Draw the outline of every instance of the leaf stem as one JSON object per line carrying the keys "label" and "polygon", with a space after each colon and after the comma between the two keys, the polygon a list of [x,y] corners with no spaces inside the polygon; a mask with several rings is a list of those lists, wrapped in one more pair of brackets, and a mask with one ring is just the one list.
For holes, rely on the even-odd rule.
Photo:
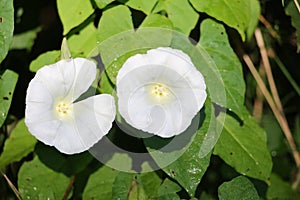
{"label": "leaf stem", "polygon": [[21,197],[19,192],[12,182],[10,180],[6,175],[7,174],[4,174],[1,170],[1,173],[7,182],[10,187],[14,193],[18,200],[21,200]]}
{"label": "leaf stem", "polygon": [[250,71],[255,79],[261,90],[274,115],[282,129],[288,142],[292,152],[293,156],[293,157],[298,168],[300,167],[300,155],[298,151],[290,130],[286,120],[282,116],[282,115],[278,109],[271,95],[267,89],[262,79],[256,69],[252,61],[248,55],[244,53],[243,58]]}
{"label": "leaf stem", "polygon": [[65,191],[63,196],[62,199],[63,200],[67,200],[70,192],[72,189],[73,185],[75,181],[75,177],[76,178],[74,175],[71,179],[69,184]]}
{"label": "leaf stem", "polygon": [[299,13],[300,13],[300,8],[299,4],[297,0],[294,0],[294,3]]}

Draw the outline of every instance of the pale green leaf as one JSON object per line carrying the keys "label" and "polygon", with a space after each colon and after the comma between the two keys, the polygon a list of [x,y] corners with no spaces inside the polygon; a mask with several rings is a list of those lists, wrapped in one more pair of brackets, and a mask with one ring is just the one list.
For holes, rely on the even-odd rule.
{"label": "pale green leaf", "polygon": [[[199,118],[195,117],[193,121],[191,126],[184,132],[168,141],[164,139],[158,138],[150,138],[144,139],[146,146],[156,163],[160,167],[171,177],[180,183],[186,190],[191,197],[195,195],[196,189],[209,164],[211,154],[209,153],[204,157],[200,157],[200,153],[201,147],[205,138],[209,134],[208,132],[215,132],[215,118],[212,110],[213,108],[211,103],[208,99],[203,107],[200,112],[200,123]],[[199,130],[195,133],[195,132],[199,126]]]}
{"label": "pale green leaf", "polygon": [[24,163],[20,169],[18,176],[18,186],[20,194],[23,199],[48,199],[52,200],[58,199],[62,199],[71,179],[67,177],[64,174],[56,172],[46,166],[36,157],[32,161]]}
{"label": "pale green leaf", "polygon": [[12,39],[14,27],[14,14],[13,1],[11,0],[0,0],[0,46],[0,64],[2,61],[6,56],[10,46]]}
{"label": "pale green leaf", "polygon": [[34,136],[31,135],[28,130],[23,119],[23,120],[19,121],[17,125],[12,132],[9,137],[5,142],[3,151],[0,157],[0,167],[1,169],[5,167],[7,165],[13,162],[19,161],[33,151],[36,143],[37,141]]}
{"label": "pale green leaf", "polygon": [[68,39],[68,44],[71,52],[73,52],[77,55],[81,57],[87,57],[92,50],[96,47],[97,43],[97,30],[94,26],[93,23],[90,23],[90,24],[80,31],[79,34],[73,35]]}
{"label": "pale green leaf", "polygon": [[57,0],[57,7],[59,15],[63,25],[64,30],[63,33],[65,35],[73,28],[79,25],[80,24],[91,15],[94,11],[91,4],[89,0]]}
{"label": "pale green leaf", "polygon": [[32,47],[35,41],[36,37],[38,33],[41,29],[40,27],[36,28],[25,32],[23,33],[17,34],[13,36],[12,45],[11,43],[10,49],[22,49],[31,50]]}
{"label": "pale green leaf", "polygon": [[101,42],[116,34],[126,31],[133,30],[133,25],[131,15],[131,13],[128,7],[121,5],[114,7],[107,10],[103,12],[103,14],[99,22],[98,29],[98,41]]}
{"label": "pale green leaf", "polygon": [[18,74],[10,70],[5,70],[3,74],[1,75],[0,76],[0,127],[2,126],[8,114],[8,113],[11,103],[14,91],[18,78]]}
{"label": "pale green leaf", "polygon": [[268,187],[267,194],[267,199],[299,199],[300,197],[299,193],[292,189],[291,184],[288,182],[283,181],[278,175],[274,174],[272,174],[270,180],[270,186]]}
{"label": "pale green leaf", "polygon": [[30,71],[35,72],[39,71],[38,70],[46,65],[49,65],[54,63],[60,60],[60,51],[56,50],[52,50],[54,51],[49,51],[42,54],[30,63]]}
{"label": "pale green leaf", "polygon": [[83,199],[92,199],[105,200],[112,199],[112,186],[115,179],[115,178],[119,172],[106,166],[102,166],[102,167],[98,169],[95,173],[91,174],[88,181],[83,193]]}
{"label": "pale green leaf", "polygon": [[296,30],[297,40],[297,44],[298,48],[297,49],[299,53],[300,51],[300,15],[298,9],[296,7],[294,2],[292,1],[290,1],[287,6],[285,10],[286,13],[291,16],[292,24],[293,26]]}
{"label": "pale green leaf", "polygon": [[106,6],[116,0],[95,0],[95,2],[100,9],[104,8]]}
{"label": "pale green leaf", "polygon": [[250,38],[258,22],[258,18],[260,13],[260,8],[258,0],[242,0],[244,1],[238,0],[190,0],[191,4],[200,12],[204,12],[218,20],[222,21],[229,26],[236,29],[244,41],[246,38]]}
{"label": "pale green leaf", "polygon": [[230,109],[237,114],[242,113],[244,106],[245,83],[243,77],[242,67],[237,56],[234,52],[229,43],[225,28],[220,24],[210,19],[209,19],[202,22],[200,27],[201,31],[201,35],[199,44],[206,50],[211,57],[215,63],[220,72],[223,81],[225,85],[226,97],[226,105],[220,105]]}
{"label": "pale green leaf", "polygon": [[171,21],[166,17],[162,15],[156,14],[149,14],[144,20],[140,26],[141,27],[157,27],[168,28],[172,28],[173,26]]}
{"label": "pale green leaf", "polygon": [[130,0],[126,2],[126,5],[134,9],[139,10],[143,12],[148,15],[150,14],[155,4],[156,4],[158,0]]}
{"label": "pale green leaf", "polygon": [[[240,173],[244,175],[262,180],[267,182],[271,172],[272,168],[272,160],[266,144],[266,136],[264,131],[260,128],[255,120],[248,114],[244,114],[244,120],[241,122],[242,124],[233,117],[227,114],[222,133],[216,145],[213,153],[219,156],[228,164],[236,169]],[[220,115],[225,115],[224,113],[220,113]]]}
{"label": "pale green leaf", "polygon": [[218,196],[220,200],[231,200],[235,199],[242,200],[259,200],[260,198],[254,186],[251,182],[250,180],[243,176],[239,176],[228,182],[223,183],[219,188],[218,191]]}

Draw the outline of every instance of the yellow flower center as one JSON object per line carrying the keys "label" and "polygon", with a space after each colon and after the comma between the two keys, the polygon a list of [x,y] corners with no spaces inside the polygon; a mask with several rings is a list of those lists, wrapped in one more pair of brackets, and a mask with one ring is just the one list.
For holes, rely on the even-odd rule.
{"label": "yellow flower center", "polygon": [[71,106],[68,104],[64,102],[61,102],[56,105],[56,110],[58,114],[62,116],[66,116],[70,114],[71,110]]}
{"label": "yellow flower center", "polygon": [[150,84],[148,87],[148,92],[150,99],[156,103],[163,104],[170,102],[173,98],[173,95],[169,88],[164,85],[160,83],[153,83],[155,84]]}
{"label": "yellow flower center", "polygon": [[153,93],[156,98],[161,98],[165,97],[169,95],[169,92],[167,88],[161,84],[157,84],[153,86],[152,91],[152,95]]}

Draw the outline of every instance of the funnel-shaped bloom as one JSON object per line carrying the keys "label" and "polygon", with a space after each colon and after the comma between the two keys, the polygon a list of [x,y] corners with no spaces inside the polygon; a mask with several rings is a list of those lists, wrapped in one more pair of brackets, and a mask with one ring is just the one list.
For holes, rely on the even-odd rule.
{"label": "funnel-shaped bloom", "polygon": [[26,102],[25,119],[26,124],[29,130],[37,139],[50,146],[54,146],[60,151],[67,154],[79,153],[88,149],[101,139],[110,129],[115,116],[115,106],[114,99],[111,95],[103,94],[90,97],[80,101],[76,101],[83,93],[87,91],[96,77],[96,66],[93,62],[83,58],[77,58],[68,60],[62,60],[54,64],[46,66],[40,69],[30,83],[27,90]]}
{"label": "funnel-shaped bloom", "polygon": [[206,98],[206,86],[202,75],[194,66],[189,56],[180,50],[174,49],[167,47],[163,47],[150,50],[145,54],[138,54],[131,57],[127,60],[119,71],[117,77],[117,91],[119,112],[128,124],[140,130],[154,134],[163,137],[171,137],[180,134],[188,128],[192,120],[202,107]]}

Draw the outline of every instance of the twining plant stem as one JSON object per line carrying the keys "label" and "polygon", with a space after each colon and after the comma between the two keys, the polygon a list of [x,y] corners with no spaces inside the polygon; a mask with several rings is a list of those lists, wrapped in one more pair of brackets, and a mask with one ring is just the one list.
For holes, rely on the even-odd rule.
{"label": "twining plant stem", "polygon": [[255,79],[261,90],[274,115],[282,129],[288,142],[292,152],[293,156],[293,157],[298,168],[300,167],[300,155],[297,149],[295,142],[293,138],[287,122],[285,118],[282,115],[275,103],[271,95],[263,81],[256,69],[252,61],[248,55],[244,53],[243,58],[250,71]]}

